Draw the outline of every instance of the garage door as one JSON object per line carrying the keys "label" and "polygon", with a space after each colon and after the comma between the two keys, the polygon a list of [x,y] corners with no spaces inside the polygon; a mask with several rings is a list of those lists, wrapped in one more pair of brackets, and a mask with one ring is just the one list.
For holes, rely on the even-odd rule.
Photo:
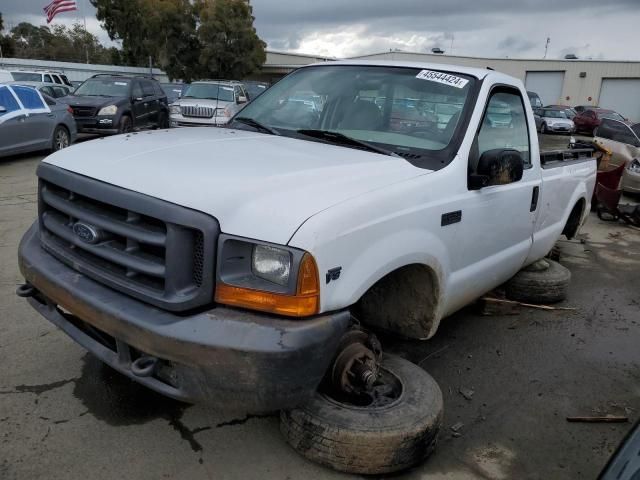
{"label": "garage door", "polygon": [[557,104],[563,104],[561,98],[565,72],[563,71],[546,71],[544,72],[527,72],[525,82],[527,91],[531,91],[537,93],[541,98],[544,105]]}
{"label": "garage door", "polygon": [[640,122],[640,79],[603,79],[598,103],[600,107],[614,110],[626,117],[635,122]]}

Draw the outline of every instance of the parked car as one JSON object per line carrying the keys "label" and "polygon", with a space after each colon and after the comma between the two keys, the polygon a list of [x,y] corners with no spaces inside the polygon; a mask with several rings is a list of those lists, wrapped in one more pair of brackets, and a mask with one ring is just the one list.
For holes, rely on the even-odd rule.
{"label": "parked car", "polygon": [[531,91],[527,91],[527,95],[530,102],[531,107],[535,110],[543,107],[543,103],[541,99],[537,93]]}
{"label": "parked car", "polygon": [[577,115],[577,112],[572,107],[564,105],[549,105],[543,108],[549,108],[562,110],[564,111],[567,118],[571,120]]}
{"label": "parked car", "polygon": [[0,157],[5,156],[42,150],[58,151],[69,146],[76,139],[76,125],[68,106],[57,102],[50,97],[41,95],[35,88],[23,85],[0,85]]}
{"label": "parked car", "polygon": [[183,90],[185,85],[181,83],[161,83],[160,85],[167,96],[167,100],[170,105],[179,99],[180,99]]}
{"label": "parked car", "polygon": [[242,83],[244,86],[248,96],[248,100],[250,101],[256,98],[263,93],[269,88],[270,84],[266,82],[253,81],[249,80],[244,80]]}
{"label": "parked car", "polygon": [[37,70],[33,71],[27,70],[13,70],[11,72],[15,81],[30,81],[48,83],[53,83],[61,85],[66,85],[72,88],[72,84],[69,80],[66,75],[60,72],[49,70]]}
{"label": "parked car", "polygon": [[217,126],[224,125],[248,102],[248,95],[242,83],[236,81],[214,80],[192,82],[184,90],[181,98],[172,104],[170,112],[171,126]]}
{"label": "parked car", "polygon": [[617,120],[610,118],[603,118],[595,133],[595,141],[613,153],[609,162],[609,167],[618,167],[624,164],[625,166],[621,182],[621,187],[623,191],[631,193],[640,193],[640,123],[634,124]]}
{"label": "parked car", "polygon": [[10,82],[8,84],[15,84],[29,86],[37,89],[43,94],[55,99],[67,96],[74,90],[66,85],[55,84],[40,82],[32,82],[26,81],[22,82],[18,81]]}
{"label": "parked car", "polygon": [[[394,355],[383,354],[381,344],[366,328],[376,327],[414,339],[428,339],[436,333],[441,320],[514,276],[519,270],[545,257],[562,234],[573,238],[587,216],[596,176],[596,162],[589,151],[579,149],[540,155],[533,114],[525,105],[527,95],[521,80],[490,70],[432,64],[336,61],[301,67],[253,100],[223,129],[179,129],[85,143],[46,158],[38,167],[40,216],[22,238],[18,263],[26,282],[17,289],[37,311],[117,371],[167,396],[250,412],[281,411],[281,430],[290,444],[308,458],[353,473],[384,474],[416,465],[434,449],[443,418],[443,396],[437,384],[422,368]],[[431,101],[463,107],[441,127],[396,133],[389,124],[393,106]],[[559,264],[538,263],[546,285],[557,286],[559,268],[566,287],[567,273]],[[224,85],[198,84],[197,97],[180,100],[195,103],[217,95]],[[508,128],[486,119],[493,107],[510,120]],[[549,299],[557,290],[536,285],[540,298]],[[309,93],[325,100],[310,108],[305,99]],[[382,108],[370,99],[387,96]]]}
{"label": "parked car", "polygon": [[625,122],[625,118],[616,112],[611,110],[596,108],[585,110],[577,115],[573,120],[575,127],[576,133],[585,133],[593,136],[595,130],[600,124],[603,118],[609,118]]}
{"label": "parked car", "polygon": [[573,121],[568,118],[564,109],[556,108],[544,108],[538,110],[538,113],[534,116],[537,130],[542,134],[549,133],[565,133],[570,134],[575,131],[575,126]]}
{"label": "parked car", "polygon": [[98,74],[88,79],[71,94],[63,99],[70,105],[77,123],[79,132],[86,133],[109,134],[126,133],[135,129],[152,128],[168,128],[168,107],[167,98],[158,81],[151,77],[141,76],[131,76],[115,74]]}

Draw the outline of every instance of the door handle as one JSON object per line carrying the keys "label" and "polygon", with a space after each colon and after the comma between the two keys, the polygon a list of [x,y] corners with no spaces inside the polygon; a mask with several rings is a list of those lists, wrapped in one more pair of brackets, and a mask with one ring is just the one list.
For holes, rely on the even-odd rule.
{"label": "door handle", "polygon": [[49,117],[54,117],[55,115],[55,114],[51,112],[46,115]]}
{"label": "door handle", "polygon": [[538,201],[539,197],[539,186],[535,186],[533,189],[532,198],[530,208],[530,212],[534,212],[537,208]]}

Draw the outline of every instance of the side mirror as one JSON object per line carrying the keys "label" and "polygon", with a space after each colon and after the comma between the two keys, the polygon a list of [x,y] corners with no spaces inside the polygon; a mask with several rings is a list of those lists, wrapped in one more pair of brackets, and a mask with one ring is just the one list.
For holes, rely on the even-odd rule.
{"label": "side mirror", "polygon": [[521,153],[513,149],[493,149],[483,153],[478,162],[476,172],[469,175],[468,185],[470,190],[478,190],[484,187],[496,185],[504,185],[516,182],[522,179],[524,167],[524,162]]}
{"label": "side mirror", "polygon": [[243,96],[239,96],[237,100],[237,103],[240,104],[247,103],[247,97]]}

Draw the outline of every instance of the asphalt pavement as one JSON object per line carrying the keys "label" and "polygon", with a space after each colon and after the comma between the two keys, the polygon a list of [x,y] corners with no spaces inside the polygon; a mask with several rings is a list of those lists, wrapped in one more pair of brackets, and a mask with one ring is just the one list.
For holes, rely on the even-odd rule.
{"label": "asphalt pavement", "polygon": [[[382,337],[383,348],[419,364],[434,376],[443,390],[445,403],[445,427],[435,454],[424,464],[395,478],[420,479],[557,479],[594,478],[640,413],[640,299],[637,294],[640,277],[640,231],[621,225],[602,223],[592,214],[580,239],[560,242],[561,261],[573,274],[568,300],[563,305],[576,310],[546,311],[520,308],[508,315],[484,315],[473,305],[446,319],[433,340],[421,342]],[[39,315],[13,293],[22,280],[17,267],[16,251],[21,235],[36,218],[36,167],[42,156],[26,156],[0,160],[0,479],[203,479],[334,479],[350,477],[307,462],[285,444],[280,435],[277,416],[248,417],[240,413],[223,413],[202,405],[191,406],[168,400],[132,382],[103,365]],[[567,423],[567,415],[627,415],[629,424],[595,424]],[[568,137],[546,136],[543,142],[548,148],[563,148]],[[449,427],[462,422],[457,435]]]}

